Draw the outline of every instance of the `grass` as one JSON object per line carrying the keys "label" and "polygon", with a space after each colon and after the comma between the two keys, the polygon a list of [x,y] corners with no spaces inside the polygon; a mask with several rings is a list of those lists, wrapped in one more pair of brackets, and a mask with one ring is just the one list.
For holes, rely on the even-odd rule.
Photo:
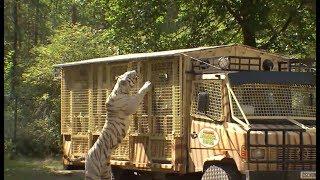
{"label": "grass", "polygon": [[69,180],[84,179],[83,174],[78,171],[63,171],[63,167],[61,161],[61,159],[57,158],[38,159],[25,157],[20,157],[12,160],[6,157],[4,159],[4,180],[29,180],[38,179],[55,180],[53,179],[62,180]]}

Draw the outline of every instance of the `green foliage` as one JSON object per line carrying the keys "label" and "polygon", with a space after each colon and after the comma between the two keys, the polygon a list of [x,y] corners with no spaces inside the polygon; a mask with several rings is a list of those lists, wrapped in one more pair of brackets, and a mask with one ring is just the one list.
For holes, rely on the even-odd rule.
{"label": "green foliage", "polygon": [[11,156],[11,152],[12,153],[16,151],[16,147],[12,140],[13,139],[5,139],[4,144],[4,153],[8,155],[9,156]]}
{"label": "green foliage", "polygon": [[[25,91],[23,96],[25,101],[21,103],[29,107],[27,109],[23,108],[22,115],[31,118],[26,120],[25,121],[23,127],[19,127],[19,140],[17,149],[20,153],[34,155],[34,154],[43,155],[50,152],[58,152],[60,132],[60,89],[60,81],[54,81],[53,72],[54,64],[61,63],[106,56],[114,53],[114,50],[107,40],[108,33],[104,31],[97,31],[85,26],[75,25],[77,26],[62,26],[56,30],[54,35],[49,38],[50,44],[37,46],[31,50],[35,58],[33,65],[26,69],[22,76],[22,82],[21,86]],[[22,134],[29,134],[25,136]]]}
{"label": "green foliage", "polygon": [[13,64],[12,61],[12,57],[13,51],[10,51],[6,53],[4,57],[4,89],[5,97],[9,97],[10,95],[10,88],[11,80],[10,76],[12,72],[12,68]]}
{"label": "green foliage", "polygon": [[42,120],[37,120],[28,123],[22,127],[19,130],[16,148],[19,153],[24,155],[31,156],[43,157],[49,155],[55,154],[60,152],[61,143],[60,139],[59,130],[58,124],[50,122],[48,119],[40,119]]}
{"label": "green foliage", "polygon": [[77,25],[73,26],[67,25],[66,26],[62,26],[55,31],[54,35],[49,38],[50,44],[41,45],[35,47],[32,51],[35,57],[35,62],[23,75],[23,80],[30,85],[42,86],[48,87],[48,83],[59,84],[53,81],[53,65],[60,63],[76,61],[94,58],[107,56],[115,53],[116,49],[112,46],[108,40],[108,31],[98,31],[86,26]]}

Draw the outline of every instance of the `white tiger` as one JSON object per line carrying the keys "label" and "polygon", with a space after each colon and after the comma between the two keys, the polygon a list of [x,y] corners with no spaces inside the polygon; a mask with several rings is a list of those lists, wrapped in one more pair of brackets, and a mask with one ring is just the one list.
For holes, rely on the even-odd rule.
{"label": "white tiger", "polygon": [[131,114],[135,113],[139,105],[142,101],[146,93],[150,90],[151,82],[147,81],[143,86],[138,92],[139,93],[133,95],[129,95],[130,90],[132,89],[134,85],[137,81],[137,75],[136,71],[129,71],[118,77],[117,82],[108,98],[107,97],[106,104],[107,118],[103,128],[99,137],[92,147],[88,152],[86,159],[85,166],[85,178],[89,180],[107,179],[111,179],[111,167],[108,161],[112,152],[121,142],[125,136],[129,126],[128,118]]}

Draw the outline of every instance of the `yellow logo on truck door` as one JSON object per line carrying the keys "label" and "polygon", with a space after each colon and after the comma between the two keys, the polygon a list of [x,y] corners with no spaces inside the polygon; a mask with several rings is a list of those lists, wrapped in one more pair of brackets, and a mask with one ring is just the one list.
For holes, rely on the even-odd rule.
{"label": "yellow logo on truck door", "polygon": [[198,137],[199,137],[199,141],[201,144],[202,145],[209,148],[212,147],[216,146],[217,145],[219,141],[219,137],[217,132],[215,132],[217,131],[211,128],[204,128],[200,130]]}

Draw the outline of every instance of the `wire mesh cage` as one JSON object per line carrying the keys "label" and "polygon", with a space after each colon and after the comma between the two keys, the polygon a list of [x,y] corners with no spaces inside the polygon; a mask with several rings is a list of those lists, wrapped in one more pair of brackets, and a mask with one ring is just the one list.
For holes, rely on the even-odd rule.
{"label": "wire mesh cage", "polygon": [[70,106],[70,92],[71,91],[62,89],[61,94],[61,133],[66,134],[70,134],[72,129],[71,126]]}
{"label": "wire mesh cage", "polygon": [[70,95],[71,115],[71,129],[72,127],[71,133],[74,134],[87,134],[88,131],[89,111],[88,93],[84,90],[73,90],[75,91],[70,91]]}
{"label": "wire mesh cage", "polygon": [[[246,84],[244,85],[236,86],[232,87],[236,97],[239,102],[241,107],[244,111],[247,116],[275,116],[308,117],[315,117],[316,113],[316,90],[315,86],[305,85],[286,85],[264,84]],[[242,117],[239,108],[238,109],[236,103],[233,99],[233,109],[235,116]]]}
{"label": "wire mesh cage", "polygon": [[75,156],[81,156],[85,155],[88,151],[89,150],[89,146],[88,137],[86,136],[81,136],[73,135],[71,138],[71,153]]}
{"label": "wire mesh cage", "polygon": [[89,91],[90,96],[91,94],[92,99],[90,103],[91,105],[92,103],[92,108],[91,106],[92,112],[90,117],[90,121],[89,128],[90,129],[92,133],[99,133],[102,129],[105,123],[106,119],[106,112],[105,101],[109,94],[109,91],[106,89],[96,89],[92,91]]}
{"label": "wire mesh cage", "polygon": [[[138,81],[130,92],[131,95],[135,94],[147,80],[151,80],[153,89],[144,98],[136,113],[129,117],[130,124],[128,134],[113,153],[111,158],[115,160],[130,160],[130,144],[129,137],[133,135],[155,136],[159,136],[158,140],[154,143],[160,143],[151,147],[157,150],[156,159],[171,158],[171,141],[164,137],[172,136],[174,134],[181,135],[182,123],[181,113],[182,97],[180,82],[182,78],[179,62],[177,61],[165,60],[167,61],[143,62],[133,62],[120,64],[106,65],[97,65],[87,66],[87,71],[83,68],[74,68],[74,70],[64,71],[66,78],[61,79],[66,82],[62,84],[61,99],[61,108],[62,112],[61,121],[61,133],[72,134],[72,152],[77,154],[86,153],[89,147],[88,140],[90,136],[90,132],[95,136],[99,135],[107,119],[105,102],[108,96],[111,92],[117,80],[117,77],[130,70],[136,70],[138,75]],[[87,78],[79,78],[79,72]],[[148,144],[154,141],[152,140],[147,140]]]}
{"label": "wire mesh cage", "polygon": [[118,160],[128,160],[126,161],[130,160],[130,150],[129,135],[127,135],[122,141],[116,149],[112,152],[111,159]]}
{"label": "wire mesh cage", "polygon": [[[207,116],[215,120],[220,120],[222,115],[222,81],[220,80],[201,80],[193,82],[193,86],[192,98],[191,107],[191,114],[205,116]],[[206,111],[202,112],[198,110],[198,99],[199,93],[201,93],[204,92],[209,96],[208,102],[209,101],[208,106],[207,104],[208,108]]]}
{"label": "wire mesh cage", "polygon": [[153,83],[152,106],[152,112],[154,116],[153,123],[153,133],[158,134],[172,134],[174,129],[175,134],[181,134],[181,128],[182,124],[180,115],[181,105],[181,88],[179,82],[179,75],[180,77],[179,68],[179,64],[175,61],[167,61],[161,62],[152,63],[151,68],[152,75],[151,76],[151,82]]}
{"label": "wire mesh cage", "polygon": [[157,162],[157,160],[162,161],[170,161],[172,156],[172,144],[171,140],[151,140],[150,144],[152,161]]}

